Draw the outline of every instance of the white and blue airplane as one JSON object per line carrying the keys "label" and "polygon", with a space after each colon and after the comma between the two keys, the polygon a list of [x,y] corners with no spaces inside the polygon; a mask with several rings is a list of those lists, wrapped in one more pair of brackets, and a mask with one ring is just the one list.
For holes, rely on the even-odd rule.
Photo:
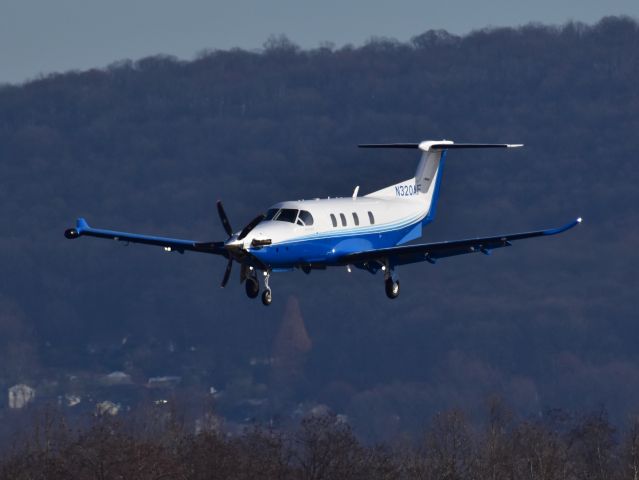
{"label": "white and blue airplane", "polygon": [[581,223],[581,217],[558,228],[461,240],[403,245],[422,236],[422,227],[434,220],[444,162],[448,150],[486,148],[510,148],[523,146],[519,144],[461,144],[446,140],[414,143],[368,144],[358,145],[364,148],[391,148],[416,149],[422,152],[414,177],[363,196],[358,196],[358,186],[351,197],[278,202],[239,231],[234,232],[221,203],[217,203],[218,214],[228,237],[227,241],[207,242],[169,238],[93,228],[82,218],[77,219],[76,227],[65,231],[66,238],[73,239],[82,236],[89,236],[163,247],[165,251],[182,253],[190,251],[220,255],[228,260],[221,286],[226,287],[234,262],[241,264],[240,281],[244,283],[249,298],[257,298],[260,290],[259,276],[263,277],[264,288],[261,299],[265,306],[272,303],[272,292],[269,282],[271,273],[300,269],[307,274],[316,269],[339,266],[350,271],[352,267],[373,272],[383,271],[386,295],[394,300],[399,294],[398,266],[424,261],[433,264],[441,258],[464,254],[480,252],[487,255],[494,249],[509,246],[516,240],[559,234]]}

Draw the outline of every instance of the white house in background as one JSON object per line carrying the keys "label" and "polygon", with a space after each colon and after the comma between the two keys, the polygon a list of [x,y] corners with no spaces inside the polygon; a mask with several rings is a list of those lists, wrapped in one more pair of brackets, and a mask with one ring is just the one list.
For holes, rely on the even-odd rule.
{"label": "white house in background", "polygon": [[100,384],[107,386],[112,386],[129,385],[133,383],[130,375],[121,371],[115,371],[100,377]]}
{"label": "white house in background", "polygon": [[65,395],[66,405],[69,407],[73,407],[81,403],[81,397],[77,395],[71,394],[67,394]]}
{"label": "white house in background", "polygon": [[181,380],[181,376],[158,376],[156,377],[151,377],[149,378],[146,386],[149,388],[175,388],[180,384]]}
{"label": "white house in background", "polygon": [[109,415],[114,416],[118,414],[121,407],[120,405],[110,401],[106,400],[96,404],[96,415]]}
{"label": "white house in background", "polygon": [[23,408],[35,399],[36,390],[25,384],[18,384],[9,388],[8,391],[9,407],[12,409],[19,409]]}

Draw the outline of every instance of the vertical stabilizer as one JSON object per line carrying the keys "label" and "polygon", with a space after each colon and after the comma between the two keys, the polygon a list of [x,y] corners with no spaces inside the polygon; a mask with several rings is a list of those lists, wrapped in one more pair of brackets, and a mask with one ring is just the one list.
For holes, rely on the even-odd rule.
{"label": "vertical stabilizer", "polygon": [[385,198],[395,198],[422,203],[424,208],[425,216],[424,221],[430,221],[434,218],[444,158],[446,154],[445,145],[453,143],[448,141],[425,141],[418,144],[394,144],[393,148],[413,148],[422,150],[422,154],[414,177],[374,192],[366,196]]}
{"label": "vertical stabilizer", "polygon": [[[447,150],[442,148],[442,144],[453,144],[452,141],[425,141],[420,143],[418,148],[423,152],[414,177],[415,183],[415,188],[421,201],[426,202],[426,216],[424,220],[426,222],[432,221],[435,215],[438,198],[442,172]],[[436,144],[438,148],[430,148]]]}
{"label": "vertical stabilizer", "polygon": [[456,143],[446,140],[438,141],[423,141],[419,143],[362,144],[358,146],[362,148],[381,148],[418,149],[423,152],[414,177],[372,193],[366,196],[385,198],[398,198],[425,203],[425,212],[424,222],[432,221],[434,217],[438,198],[443,166],[447,150],[452,149],[517,148],[524,146],[520,144],[469,143]]}

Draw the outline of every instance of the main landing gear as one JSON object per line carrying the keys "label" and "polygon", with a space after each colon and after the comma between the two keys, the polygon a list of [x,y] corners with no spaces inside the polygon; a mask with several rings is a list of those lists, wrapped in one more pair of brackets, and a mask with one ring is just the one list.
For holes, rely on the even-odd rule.
{"label": "main landing gear", "polygon": [[385,280],[385,291],[388,298],[393,299],[397,298],[398,295],[400,290],[399,285],[399,280],[395,281],[391,278],[389,278]]}
{"label": "main landing gear", "polygon": [[393,299],[397,298],[400,292],[400,285],[398,277],[393,268],[386,264],[385,264],[382,269],[384,271],[385,281],[385,291],[388,298]]}

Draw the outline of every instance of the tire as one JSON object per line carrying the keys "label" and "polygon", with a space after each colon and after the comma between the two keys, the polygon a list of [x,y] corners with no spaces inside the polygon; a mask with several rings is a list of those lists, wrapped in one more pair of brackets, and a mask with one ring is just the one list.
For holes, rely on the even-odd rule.
{"label": "tire", "polygon": [[394,299],[398,297],[400,290],[400,286],[399,281],[395,282],[390,278],[385,281],[385,289],[387,297],[391,299]]}
{"label": "tire", "polygon": [[262,302],[265,306],[269,306],[272,302],[272,294],[270,289],[266,289],[263,293],[261,298]]}
{"label": "tire", "polygon": [[259,294],[260,287],[258,281],[254,279],[248,278],[245,282],[245,288],[247,296],[252,299],[256,298]]}

